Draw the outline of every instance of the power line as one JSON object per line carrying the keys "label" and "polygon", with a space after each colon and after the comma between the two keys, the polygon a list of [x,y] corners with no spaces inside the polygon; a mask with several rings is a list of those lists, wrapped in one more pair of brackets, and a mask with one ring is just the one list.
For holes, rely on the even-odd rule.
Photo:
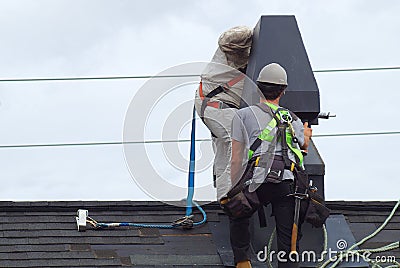
{"label": "power line", "polygon": [[[171,143],[190,142],[190,139],[184,139],[180,140],[163,140],[165,141],[159,140],[137,141],[130,141],[124,142],[120,141],[104,142],[93,142],[71,143],[63,143],[41,144],[26,144],[6,145],[0,145],[0,149],[13,148],[24,148],[47,147],[55,147],[78,146],[99,146],[112,145],[145,144],[154,144],[167,143]],[[211,141],[211,139],[197,139],[196,142],[209,141]]]}
{"label": "power line", "polygon": [[313,137],[339,137],[358,136],[366,136],[385,135],[396,135],[400,134],[400,131],[393,131],[391,132],[374,132],[356,133],[347,133],[329,134],[325,134],[313,135]]}
{"label": "power line", "polygon": [[396,70],[400,70],[400,67],[398,66],[396,67],[380,67],[362,68],[354,68],[336,69],[317,70],[312,71],[315,73],[326,73],[343,72],[354,72],[373,71],[381,71]]}
{"label": "power line", "polygon": [[[150,144],[173,143],[181,143],[190,142],[190,139],[182,139],[180,140],[159,140],[137,141],[130,141],[124,142],[120,141],[104,142],[93,142],[71,143],[64,143],[42,144],[27,144],[5,145],[0,145],[0,149],[26,148],[49,147],[64,147],[71,146],[69,147],[84,146],[97,146],[118,145],[141,144]],[[326,134],[319,134],[313,136],[313,138],[332,137],[340,137],[363,136],[389,135],[399,135],[400,131],[395,131],[391,132],[376,132],[354,133],[348,133]],[[196,139],[196,143],[197,142],[211,141],[211,139]]]}
{"label": "power line", "polygon": [[139,79],[162,78],[175,78],[194,77],[198,77],[201,75],[195,74],[180,74],[176,75],[157,75],[151,76],[151,75],[129,76],[115,76],[93,77],[71,77],[49,78],[18,78],[4,79],[0,79],[0,82],[28,82],[51,81],[68,81],[91,80],[111,80],[134,79]]}
{"label": "power line", "polygon": [[[0,82],[33,82],[56,81],[71,81],[94,80],[111,80],[134,79],[149,79],[156,78],[154,79],[165,78],[174,78],[195,77],[199,77],[201,74],[178,74],[174,75],[149,75],[127,76],[106,76],[100,77],[102,76],[96,77],[73,77],[39,78],[18,78],[0,79]],[[324,73],[347,72],[354,72],[377,71],[400,70],[400,66],[393,67],[383,67],[361,68],[355,68],[333,69],[328,69],[314,70],[313,73]]]}

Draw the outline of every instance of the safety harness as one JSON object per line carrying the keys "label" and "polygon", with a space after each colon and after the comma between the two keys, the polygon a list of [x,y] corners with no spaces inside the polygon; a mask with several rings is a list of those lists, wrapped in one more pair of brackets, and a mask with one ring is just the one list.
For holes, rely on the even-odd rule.
{"label": "safety harness", "polygon": [[[259,135],[250,147],[248,153],[248,158],[250,162],[253,158],[253,153],[260,147],[263,141],[272,142],[275,137],[271,133],[274,128],[278,127],[277,134],[276,132],[278,142],[281,142],[282,148],[282,156],[285,164],[284,168],[293,172],[296,164],[303,166],[303,155],[300,149],[296,148],[292,143],[298,143],[298,139],[296,137],[292,122],[298,119],[295,114],[283,108],[277,106],[266,101],[265,104],[258,104],[257,106],[263,111],[269,114],[273,117],[266,127]],[[296,162],[291,161],[288,154],[289,149],[293,152],[295,156]],[[254,160],[256,166],[260,165],[260,160],[261,156],[257,156]]]}
{"label": "safety harness", "polygon": [[[204,115],[206,107],[209,106],[217,109],[234,108],[239,108],[231,104],[221,101],[211,101],[211,99],[221,93],[225,92],[229,92],[229,89],[245,78],[245,74],[244,73],[240,73],[240,74],[232,79],[226,83],[220,85],[211,91],[205,96],[204,97],[203,88],[203,82],[201,81],[199,85],[199,94],[200,98],[202,101],[201,107],[199,113],[201,119],[205,124],[204,119]],[[213,184],[216,189],[216,176],[213,170]],[[214,133],[210,130],[212,137],[217,137]]]}
{"label": "safety harness", "polygon": [[202,120],[204,120],[204,116],[205,108],[208,106],[221,109],[222,108],[238,108],[231,104],[220,101],[211,101],[211,97],[212,98],[221,93],[225,92],[229,92],[229,89],[245,78],[245,74],[241,73],[241,74],[235,77],[226,83],[220,85],[211,91],[205,96],[204,97],[202,81],[201,83],[200,81],[199,90],[199,95],[202,101],[202,103],[200,111],[200,116]]}
{"label": "safety harness", "polygon": [[[250,147],[248,153],[248,164],[254,163],[254,168],[255,168],[264,163],[260,163],[261,155],[253,157],[254,153],[261,145],[264,140],[270,143],[276,138],[277,142],[281,142],[282,150],[282,157],[275,155],[270,169],[267,176],[266,180],[274,183],[278,183],[282,181],[285,169],[293,172],[297,164],[301,166],[303,165],[303,156],[301,151],[292,144],[294,143],[298,143],[292,123],[299,118],[296,115],[290,111],[267,102],[255,105],[259,108],[272,116],[272,118],[263,131],[259,135]],[[260,227],[266,227],[267,223],[263,205],[257,209]],[[293,152],[297,163],[290,160],[288,153],[289,148]],[[275,135],[271,133],[277,126],[278,129]],[[281,164],[283,159],[283,165]]]}
{"label": "safety harness", "polygon": [[[259,202],[256,191],[248,189],[252,183],[260,184],[266,182],[279,183],[283,180],[284,170],[290,170],[294,174],[300,169],[302,170],[303,157],[301,151],[292,142],[298,142],[293,129],[292,122],[298,118],[289,111],[269,103],[261,103],[256,106],[263,111],[271,115],[271,120],[250,147],[246,169],[240,179],[220,202],[222,208],[227,215],[238,218],[250,216],[257,210],[261,228],[266,226],[266,219],[263,206]],[[254,155],[257,149],[261,146],[263,142],[269,142],[267,152],[260,152],[260,154]],[[282,156],[275,155],[275,142],[280,142],[282,147]],[[288,152],[290,150],[295,154],[295,162],[290,160]]]}

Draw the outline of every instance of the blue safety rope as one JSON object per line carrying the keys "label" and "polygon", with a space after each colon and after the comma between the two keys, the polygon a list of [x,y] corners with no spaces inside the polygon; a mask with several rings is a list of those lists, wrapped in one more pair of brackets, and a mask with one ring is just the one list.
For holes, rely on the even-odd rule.
{"label": "blue safety rope", "polygon": [[[103,228],[130,226],[130,227],[145,228],[170,229],[181,227],[186,227],[190,228],[193,226],[199,226],[205,223],[207,219],[206,213],[197,202],[193,201],[194,191],[195,160],[195,143],[196,121],[196,112],[195,107],[193,109],[192,120],[190,154],[190,159],[188,177],[188,192],[186,202],[186,213],[185,217],[177,220],[171,224],[144,224],[124,222],[120,223],[99,223],[89,217],[89,222],[96,228],[102,229]],[[193,203],[201,213],[203,217],[202,221],[196,222],[191,221],[192,216],[193,218],[192,211]]]}
{"label": "blue safety rope", "polygon": [[186,216],[190,216],[192,213],[192,208],[193,204],[192,204],[194,192],[194,185],[195,163],[195,143],[196,121],[196,112],[195,107],[193,107],[192,122],[191,134],[190,155],[190,159],[188,177],[188,192],[187,197],[186,212]]}
{"label": "blue safety rope", "polygon": [[[97,228],[101,229],[113,227],[122,227],[127,226],[139,228],[147,228],[166,229],[172,229],[177,228],[183,225],[178,224],[149,224],[131,223],[127,222],[117,223],[99,223],[95,222],[94,225]],[[207,219],[206,213],[202,207],[196,202],[192,201],[194,205],[198,208],[204,218],[201,221],[193,223],[193,226],[197,226],[201,225],[205,223]]]}

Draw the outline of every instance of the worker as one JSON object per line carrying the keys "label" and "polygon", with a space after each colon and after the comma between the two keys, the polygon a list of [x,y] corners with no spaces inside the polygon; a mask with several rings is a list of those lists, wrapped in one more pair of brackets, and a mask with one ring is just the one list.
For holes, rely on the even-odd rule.
{"label": "worker", "polygon": [[206,67],[201,76],[201,82],[195,96],[195,103],[196,111],[212,134],[213,148],[215,154],[213,170],[215,180],[214,185],[217,189],[217,198],[218,200],[228,192],[231,187],[230,172],[231,140],[231,123],[234,116],[240,105],[245,76],[252,40],[252,30],[245,26],[238,26],[230,29],[221,34],[218,41],[218,47],[211,61]]}
{"label": "worker", "polygon": [[[260,71],[257,81],[261,96],[259,104],[238,110],[233,120],[231,129],[232,133],[231,179],[234,184],[242,175],[244,168],[248,163],[248,155],[250,149],[263,131],[274,120],[285,120],[281,118],[286,116],[292,131],[289,135],[290,145],[286,155],[292,163],[298,162],[300,149],[307,149],[312,134],[312,130],[307,123],[303,124],[293,113],[279,106],[280,99],[285,93],[287,86],[287,75],[285,69],[275,62],[267,65]],[[274,154],[269,164],[268,173],[263,176],[261,181],[254,180],[252,185],[257,194],[260,203],[264,205],[271,203],[276,225],[278,252],[285,251],[287,263],[278,261],[278,267],[298,267],[298,263],[290,260],[289,256],[291,249],[292,228],[294,220],[295,198],[287,195],[294,193],[294,175],[290,168],[285,165],[283,145],[278,140],[272,139],[262,140],[263,144],[250,153],[252,160],[266,153],[267,148],[275,141],[274,150],[267,150]],[[249,217],[230,218],[230,235],[234,258],[237,267],[251,267],[250,258],[251,254],[250,249]],[[273,125],[269,135],[273,136],[277,133],[277,127]],[[295,246],[298,247],[297,240]],[[302,219],[300,219],[300,227]]]}

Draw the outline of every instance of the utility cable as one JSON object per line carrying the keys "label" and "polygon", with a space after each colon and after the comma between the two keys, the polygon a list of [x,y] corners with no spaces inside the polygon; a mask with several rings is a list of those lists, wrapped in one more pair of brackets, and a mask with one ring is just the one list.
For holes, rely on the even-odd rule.
{"label": "utility cable", "polygon": [[[26,148],[45,147],[55,147],[78,146],[95,146],[118,145],[141,144],[149,144],[172,143],[181,143],[190,142],[190,139],[182,139],[178,140],[158,140],[136,141],[129,141],[123,142],[124,141],[101,142],[94,142],[60,143],[38,144],[18,144],[4,145],[0,145],[0,149]],[[388,135],[399,135],[400,131],[392,131],[390,132],[373,132],[357,133],[353,133],[321,134],[313,135],[313,138],[334,137],[340,137],[363,136]],[[212,139],[205,138],[203,139],[196,139],[195,142],[208,142]]]}
{"label": "utility cable", "polygon": [[[385,228],[388,223],[392,218],[400,205],[400,199],[394,207],[389,215],[379,228],[369,235],[353,245],[348,249],[342,252],[339,252],[338,256],[332,257],[334,258],[329,259],[318,268],[324,268],[331,263],[334,263],[329,267],[334,268],[338,266],[345,258],[352,254],[360,255],[364,252],[371,253],[382,252],[391,250],[396,249],[400,247],[399,241],[374,249],[362,249],[354,250],[354,249],[375,236],[381,231]],[[381,268],[379,267],[383,267],[371,259],[366,259],[367,262],[374,267]],[[400,264],[394,260],[394,267],[399,267]]]}
{"label": "utility cable", "polygon": [[[368,253],[370,255],[374,253],[379,253],[388,251],[400,248],[400,243],[399,241],[388,244],[377,248],[371,249],[359,249],[355,250],[356,247],[358,247],[368,240],[372,238],[382,231],[393,217],[400,205],[400,199],[393,208],[391,212],[384,222],[372,233],[353,245],[349,249],[340,252],[335,256],[327,260],[323,263],[318,265],[318,268],[324,268],[329,266],[327,265],[332,264],[329,268],[334,268],[338,266],[342,261],[352,255],[356,255],[362,258],[367,262],[373,267],[378,268],[383,268],[378,262],[371,259],[365,259],[363,254]],[[274,229],[270,237],[267,249],[267,264],[269,268],[272,268],[272,264],[269,258],[270,253],[272,246],[272,242],[275,237],[276,229]],[[324,238],[323,252],[327,252],[327,248],[328,236],[327,231],[325,225],[323,226]],[[400,263],[393,259],[392,264],[394,265],[386,266],[385,268],[400,267]]]}
{"label": "utility cable", "polygon": [[315,73],[326,73],[345,72],[355,72],[374,71],[385,71],[396,70],[400,70],[400,66],[397,66],[393,67],[380,67],[362,68],[352,68],[334,69],[316,70],[312,71]]}
{"label": "utility cable", "polygon": [[[87,77],[60,77],[50,78],[52,77],[46,78],[6,78],[0,79],[0,82],[34,82],[57,81],[69,81],[92,80],[111,80],[134,79],[173,78],[194,77],[199,77],[201,74],[178,74],[174,75],[147,75],[125,76],[109,76]],[[326,73],[349,72],[354,72],[377,71],[383,71],[400,70],[400,66],[394,66],[392,67],[382,67],[360,68],[351,68],[333,69],[329,69],[313,70],[314,73]]]}
{"label": "utility cable", "polygon": [[[188,139],[183,139],[181,140],[158,140],[136,141],[130,141],[124,142],[120,141],[106,142],[93,142],[71,143],[63,143],[41,144],[28,144],[6,145],[0,145],[0,149],[4,149],[9,148],[7,149],[16,148],[24,148],[47,147],[54,147],[77,146],[97,146],[114,145],[118,145],[141,144],[149,144],[170,143],[174,143],[189,142],[192,140]],[[197,139],[196,142],[211,141],[211,139]]]}
{"label": "utility cable", "polygon": [[155,79],[162,78],[175,78],[194,77],[198,77],[201,75],[195,74],[179,74],[175,75],[152,75],[154,76],[149,75],[127,76],[115,76],[93,77],[73,77],[39,78],[16,78],[4,79],[0,79],[0,82],[35,82],[56,81],[69,81],[92,80],[112,80],[135,79],[150,79],[157,78]]}
{"label": "utility cable", "polygon": [[318,138],[323,137],[339,137],[358,136],[366,136],[385,135],[396,135],[400,134],[400,131],[389,131],[385,132],[370,132],[352,133],[343,133],[321,134],[313,135],[312,137]]}
{"label": "utility cable", "polygon": [[[269,258],[271,257],[270,255],[272,247],[273,241],[275,239],[276,233],[276,227],[275,227],[270,237],[267,248],[266,255],[266,261],[269,268],[274,268],[272,264],[272,259]],[[327,230],[325,225],[324,223],[322,227],[324,239],[323,249],[321,254],[328,251],[328,239]]]}

